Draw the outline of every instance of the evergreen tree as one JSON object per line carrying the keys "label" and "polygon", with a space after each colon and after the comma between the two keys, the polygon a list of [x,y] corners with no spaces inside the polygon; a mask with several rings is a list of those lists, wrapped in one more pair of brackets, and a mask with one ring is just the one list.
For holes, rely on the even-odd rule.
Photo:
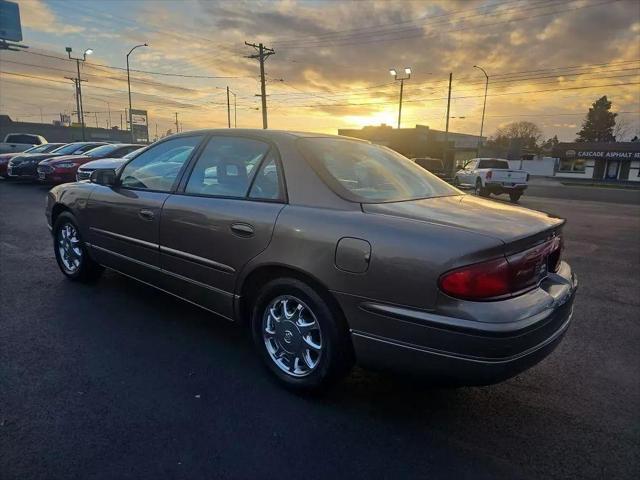
{"label": "evergreen tree", "polygon": [[578,137],[576,139],[577,142],[615,142],[616,140],[614,133],[614,129],[616,122],[617,113],[610,112],[612,104],[605,95],[592,104],[582,125],[581,131],[577,133]]}

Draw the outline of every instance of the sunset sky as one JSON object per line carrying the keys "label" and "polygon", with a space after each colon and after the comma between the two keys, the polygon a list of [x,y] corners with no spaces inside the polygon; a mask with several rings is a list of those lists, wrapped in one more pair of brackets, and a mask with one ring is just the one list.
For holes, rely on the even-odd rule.
{"label": "sunset sky", "polygon": [[79,56],[87,48],[95,49],[83,69],[83,97],[89,125],[106,126],[110,109],[112,125],[120,125],[120,115],[127,106],[125,55],[132,46],[147,42],[151,47],[137,49],[130,58],[132,71],[133,105],[149,110],[150,136],[173,129],[176,111],[185,129],[226,127],[226,85],[237,94],[238,127],[261,127],[258,62],[245,57],[256,52],[243,42],[261,42],[277,51],[266,63],[270,128],[335,132],[339,129],[384,123],[396,125],[399,84],[389,74],[389,68],[412,67],[413,75],[405,85],[403,127],[422,125],[444,129],[448,74],[453,71],[451,116],[452,132],[479,133],[485,78],[473,65],[481,65],[490,75],[485,134],[491,134],[499,126],[519,119],[536,122],[547,137],[556,134],[562,140],[573,140],[588,107],[598,96],[607,95],[624,123],[629,137],[640,133],[640,0],[378,1],[141,1],[19,0],[25,45],[31,47],[25,52],[0,52],[0,112],[22,120],[51,122],[61,112],[71,113],[75,108],[72,82],[63,78],[75,75],[75,64],[66,59],[65,47],[70,45]]}

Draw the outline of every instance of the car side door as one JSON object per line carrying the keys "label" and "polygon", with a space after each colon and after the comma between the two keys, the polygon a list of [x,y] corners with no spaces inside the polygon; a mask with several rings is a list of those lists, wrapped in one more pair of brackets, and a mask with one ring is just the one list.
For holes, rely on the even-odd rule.
{"label": "car side door", "polygon": [[466,185],[474,185],[475,181],[475,169],[477,164],[477,160],[471,160],[465,167],[463,171],[463,179],[462,183]]}
{"label": "car side door", "polygon": [[166,284],[163,288],[232,320],[235,285],[238,275],[245,264],[268,247],[278,214],[286,204],[284,179],[276,146],[262,140],[241,136],[212,136],[196,158],[192,160],[189,173],[185,177],[180,188],[166,200],[163,206],[160,229],[160,260]]}
{"label": "car side door", "polygon": [[159,236],[160,214],[162,206],[170,194],[176,187],[190,157],[205,137],[201,133],[172,138],[159,142],[126,164],[122,169],[115,186],[96,185],[89,198],[86,210],[89,228],[88,237],[91,248],[98,262],[145,281],[155,284],[160,271],[159,248]]}

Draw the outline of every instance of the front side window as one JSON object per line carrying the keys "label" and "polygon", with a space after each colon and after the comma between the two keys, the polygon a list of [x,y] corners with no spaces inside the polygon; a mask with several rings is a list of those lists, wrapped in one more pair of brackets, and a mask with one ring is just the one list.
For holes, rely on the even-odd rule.
{"label": "front side window", "polygon": [[261,141],[238,137],[215,137],[210,140],[200,156],[191,174],[185,189],[185,193],[204,195],[232,197],[245,197],[253,176],[261,161],[270,149],[269,145]]}
{"label": "front side window", "polygon": [[351,201],[365,203],[391,202],[451,195],[460,195],[461,192],[405,157],[388,148],[359,141],[329,137],[302,138],[298,142],[304,156],[314,169],[338,195]]}
{"label": "front side window", "polygon": [[120,185],[125,188],[144,189],[166,192],[170,191],[183,166],[202,139],[202,135],[181,137],[162,142],[146,150],[138,155],[124,167],[120,176]]}

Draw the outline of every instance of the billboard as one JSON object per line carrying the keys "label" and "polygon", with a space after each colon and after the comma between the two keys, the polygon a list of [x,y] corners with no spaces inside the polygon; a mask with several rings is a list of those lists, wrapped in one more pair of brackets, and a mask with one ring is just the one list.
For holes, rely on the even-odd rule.
{"label": "billboard", "polygon": [[16,3],[3,0],[0,0],[0,40],[12,42],[21,42],[23,38],[22,36],[20,16],[19,7]]}
{"label": "billboard", "polygon": [[131,109],[131,127],[134,141],[139,142],[148,143],[149,139],[148,130],[148,118],[146,110]]}

